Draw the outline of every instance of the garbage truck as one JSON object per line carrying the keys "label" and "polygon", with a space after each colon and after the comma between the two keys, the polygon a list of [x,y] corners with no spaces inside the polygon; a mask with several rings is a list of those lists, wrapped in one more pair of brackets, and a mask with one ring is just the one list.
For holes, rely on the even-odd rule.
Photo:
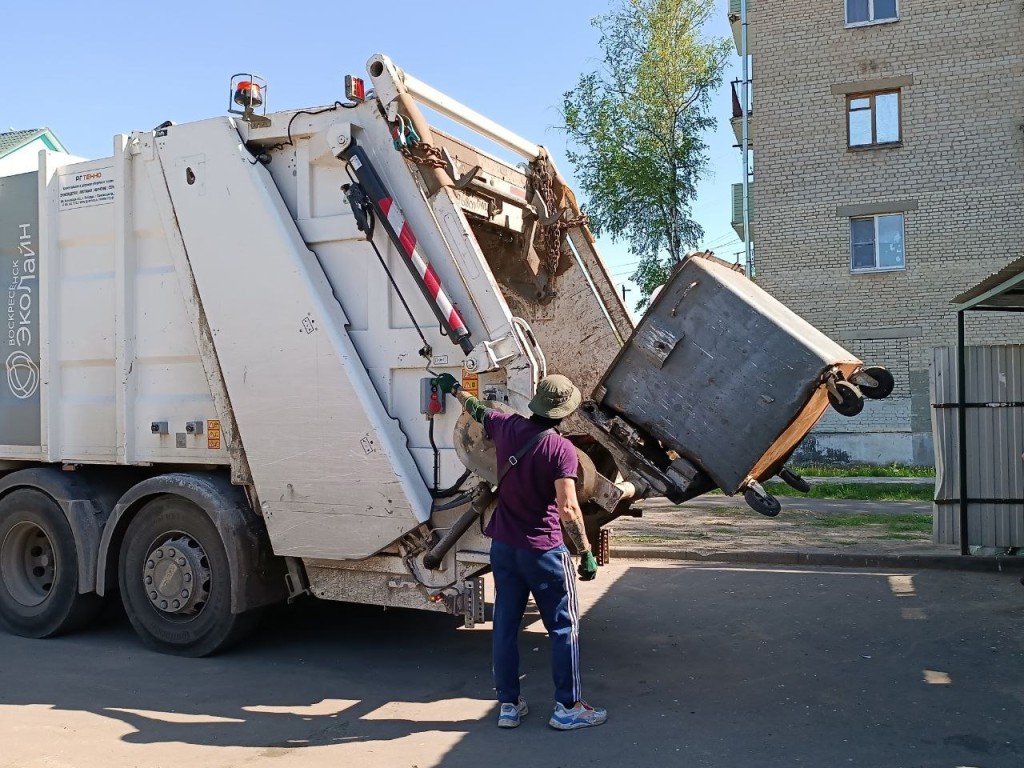
{"label": "garbage truck", "polygon": [[[44,149],[35,171],[0,178],[0,268],[7,293],[5,375],[0,382],[0,625],[21,636],[44,637],[85,627],[116,593],[141,640],[162,652],[199,656],[218,651],[246,634],[265,607],[306,594],[322,599],[434,610],[482,622],[489,547],[482,528],[494,507],[495,451],[481,430],[436,389],[436,376],[448,371],[493,407],[523,411],[543,375],[558,372],[575,381],[587,399],[563,428],[580,455],[578,491],[591,537],[646,497],[663,496],[678,504],[715,488],[744,497],[757,513],[776,515],[780,504],[760,484],[776,474],[800,486],[785,461],[830,405],[848,417],[893,388],[890,373],[857,359],[710,253],[685,258],[634,327],[576,199],[543,147],[528,141],[374,54],[363,77],[345,77],[345,99],[307,109],[267,112],[267,82],[252,73],[231,77],[226,115],[116,135],[110,157],[88,160]],[[462,128],[441,131],[426,121],[431,112]],[[485,150],[455,135],[461,131],[488,144]]]}

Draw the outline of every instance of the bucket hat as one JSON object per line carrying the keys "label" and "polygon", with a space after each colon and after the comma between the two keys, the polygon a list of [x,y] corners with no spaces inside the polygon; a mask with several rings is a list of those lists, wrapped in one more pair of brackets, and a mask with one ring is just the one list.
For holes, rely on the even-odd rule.
{"label": "bucket hat", "polygon": [[566,376],[554,374],[545,377],[538,383],[537,390],[528,407],[534,414],[551,419],[561,419],[573,413],[580,404],[582,399],[580,391]]}

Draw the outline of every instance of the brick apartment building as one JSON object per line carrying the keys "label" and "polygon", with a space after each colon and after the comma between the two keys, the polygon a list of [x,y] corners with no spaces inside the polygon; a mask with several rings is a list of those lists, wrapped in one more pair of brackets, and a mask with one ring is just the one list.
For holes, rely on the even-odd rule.
{"label": "brick apartment building", "polygon": [[[862,415],[848,421],[831,410],[802,448],[803,458],[933,464],[929,393],[929,366],[933,347],[955,345],[956,321],[949,300],[1024,253],[1024,4],[1019,0],[984,0],[968,3],[943,0],[747,0],[747,20],[750,61],[751,237],[757,281],[762,287],[866,361],[890,367],[897,385],[889,400],[867,402]],[[1024,320],[1001,313],[969,313],[967,343],[1024,343]],[[742,185],[736,184],[733,197],[733,225],[743,239]],[[740,40],[739,0],[730,0],[730,17],[739,50]],[[733,123],[739,140],[743,107],[736,84]]]}

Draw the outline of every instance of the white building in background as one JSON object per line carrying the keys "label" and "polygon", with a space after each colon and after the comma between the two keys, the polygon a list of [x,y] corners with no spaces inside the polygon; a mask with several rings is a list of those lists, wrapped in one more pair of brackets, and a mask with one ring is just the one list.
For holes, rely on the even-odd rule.
{"label": "white building in background", "polygon": [[21,130],[0,133],[0,176],[8,176],[38,170],[38,152],[43,149],[60,152],[68,151],[48,128],[37,129]]}
{"label": "white building in background", "polygon": [[[747,48],[750,57],[753,97],[744,105],[741,88],[733,93],[733,124],[738,134],[746,112],[753,170],[748,190],[749,233],[743,223],[743,184],[734,185],[733,222],[738,235],[754,242],[757,284],[859,357],[889,367],[897,384],[889,399],[869,402],[858,419],[847,419],[830,411],[802,445],[797,461],[934,463],[928,371],[933,349],[956,344],[956,317],[949,301],[1021,256],[1024,201],[1024,63],[1024,8],[1019,0],[964,3],[951,0],[811,0],[799,3],[746,0]],[[967,323],[967,342],[972,345],[1019,343],[1024,336],[1024,318],[978,312]],[[742,42],[741,2],[731,0],[730,17],[738,44]]]}

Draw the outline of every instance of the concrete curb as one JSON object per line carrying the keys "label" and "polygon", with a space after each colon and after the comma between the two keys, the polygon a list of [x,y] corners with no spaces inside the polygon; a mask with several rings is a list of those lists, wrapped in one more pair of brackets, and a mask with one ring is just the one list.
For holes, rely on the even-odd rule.
{"label": "concrete curb", "polygon": [[681,560],[712,563],[716,562],[785,565],[829,566],[833,567],[925,569],[996,572],[1024,572],[1024,557],[983,557],[939,554],[896,554],[892,555],[793,551],[743,551],[707,553],[668,547],[613,547],[610,553],[612,558]]}

